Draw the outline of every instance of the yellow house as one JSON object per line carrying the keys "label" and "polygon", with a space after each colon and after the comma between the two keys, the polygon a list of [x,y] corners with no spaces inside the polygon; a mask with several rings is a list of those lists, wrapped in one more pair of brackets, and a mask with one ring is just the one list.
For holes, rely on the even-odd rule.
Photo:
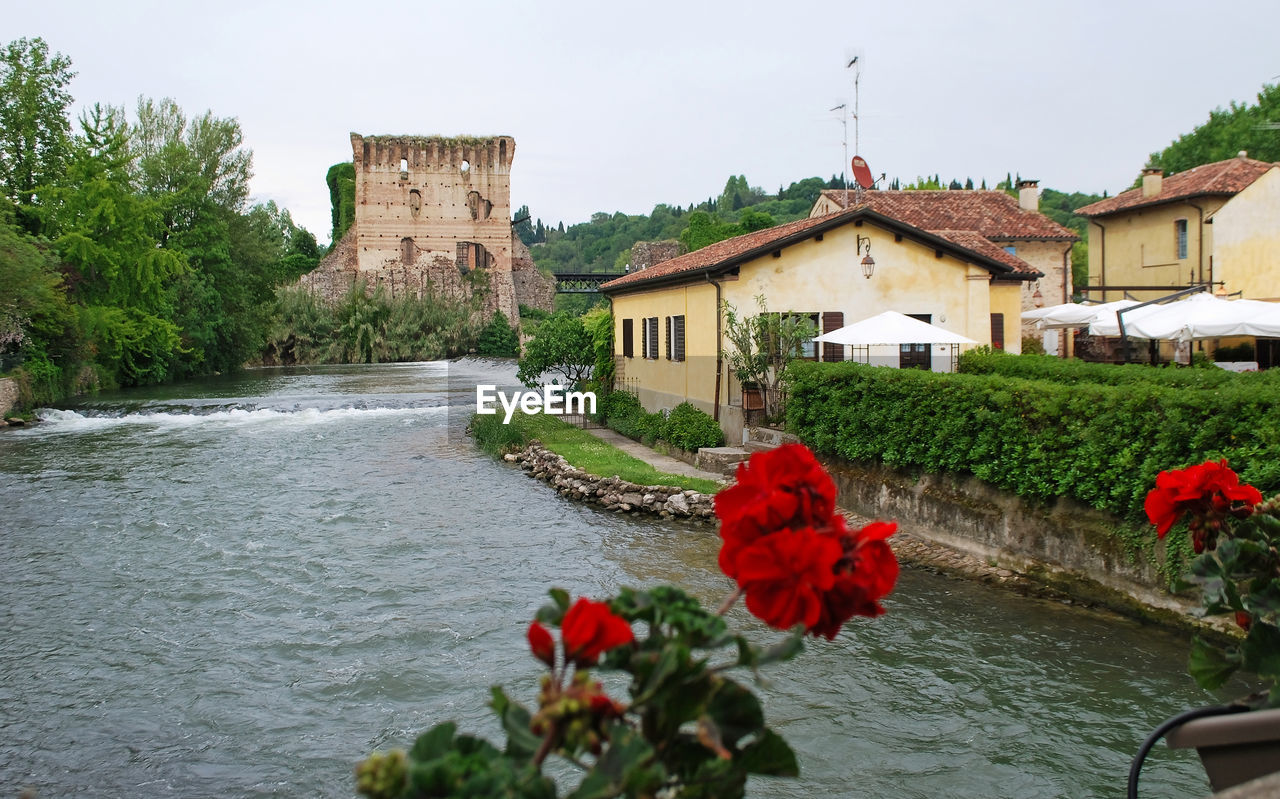
{"label": "yellow house", "polygon": [[1075,212],[1089,219],[1089,298],[1101,301],[1122,299],[1126,294],[1139,299],[1153,299],[1190,286],[1210,284],[1251,299],[1280,300],[1280,165],[1248,158],[1244,153],[1237,157],[1196,167],[1165,177],[1159,169],[1144,169],[1141,186],[1081,208]]}
{"label": "yellow house", "polygon": [[[823,333],[891,309],[905,313],[974,340],[1020,352],[1020,295],[1024,283],[1041,278],[1043,273],[971,230],[925,230],[861,205],[844,211],[813,217],[723,241],[604,283],[600,290],[610,298],[615,324],[615,355],[618,378],[635,387],[643,405],[650,410],[668,409],[686,400],[715,417],[731,443],[739,442],[745,418],[742,392],[726,366],[723,303],[731,304],[744,316],[757,313],[756,296],[765,297],[770,311],[807,315]],[[950,358],[935,359],[928,346],[904,345],[897,355],[904,364],[941,369]],[[815,360],[842,360],[849,354],[845,347],[811,345],[804,352]],[[873,263],[871,277],[865,277],[862,265],[869,256]]]}

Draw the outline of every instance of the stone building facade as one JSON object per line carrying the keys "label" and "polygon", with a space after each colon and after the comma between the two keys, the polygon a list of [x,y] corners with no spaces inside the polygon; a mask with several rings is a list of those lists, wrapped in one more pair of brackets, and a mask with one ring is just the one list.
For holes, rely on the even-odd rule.
{"label": "stone building facade", "polygon": [[[303,277],[301,283],[333,301],[362,278],[371,291],[380,287],[394,297],[409,292],[419,297],[428,294],[463,299],[480,294],[486,316],[501,310],[513,324],[519,321],[517,281],[513,275],[513,252],[519,243],[511,227],[510,179],[515,143],[510,136],[466,137],[363,136],[353,133],[351,139],[355,176],[355,215],[351,228],[312,273]],[[545,305],[545,281],[529,260],[520,259],[521,281],[532,305]]]}

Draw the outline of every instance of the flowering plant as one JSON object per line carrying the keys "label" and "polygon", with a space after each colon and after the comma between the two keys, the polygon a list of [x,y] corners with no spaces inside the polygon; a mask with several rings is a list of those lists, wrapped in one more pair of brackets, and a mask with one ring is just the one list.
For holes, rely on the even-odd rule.
{"label": "flowering plant", "polygon": [[1161,539],[1185,514],[1195,555],[1185,585],[1199,586],[1205,615],[1230,614],[1246,635],[1236,644],[1221,646],[1194,636],[1189,670],[1202,688],[1219,688],[1236,671],[1253,672],[1268,686],[1262,704],[1280,707],[1280,693],[1270,689],[1280,675],[1280,495],[1264,502],[1260,490],[1243,483],[1224,461],[1210,461],[1178,470],[1160,472],[1144,503],[1146,512]]}
{"label": "flowering plant", "polygon": [[[572,600],[567,592],[555,588],[526,631],[531,652],[546,668],[533,712],[494,687],[492,704],[508,740],[501,750],[483,739],[457,734],[453,722],[441,723],[419,737],[410,751],[375,752],[356,767],[357,791],[373,799],[400,797],[508,797],[552,799],[560,788],[542,769],[553,755],[578,769],[582,778],[567,796],[577,799],[668,797],[729,799],[743,796],[748,774],[794,776],[798,771],[795,755],[785,740],[766,725],[758,697],[728,675],[735,668],[758,675],[760,667],[793,658],[802,650],[805,634],[832,639],[852,616],[877,616],[898,575],[898,564],[886,541],[897,525],[878,522],[853,530],[835,510],[835,485],[807,448],[789,445],[756,455],[738,469],[737,482],[715,497],[723,542],[718,562],[738,588],[715,613],[675,587],[661,586],[645,591],[625,588],[608,601]],[[729,630],[723,615],[744,595],[747,609],[770,626],[790,633],[775,645],[762,647]],[[612,698],[592,673],[592,668],[629,674],[629,702]]]}

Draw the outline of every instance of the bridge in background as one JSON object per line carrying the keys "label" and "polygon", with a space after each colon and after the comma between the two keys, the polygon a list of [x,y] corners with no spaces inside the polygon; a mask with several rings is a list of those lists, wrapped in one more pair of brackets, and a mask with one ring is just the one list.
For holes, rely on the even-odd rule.
{"label": "bridge in background", "polygon": [[600,285],[604,282],[623,276],[624,272],[608,273],[553,273],[556,280],[556,293],[568,294],[597,293]]}

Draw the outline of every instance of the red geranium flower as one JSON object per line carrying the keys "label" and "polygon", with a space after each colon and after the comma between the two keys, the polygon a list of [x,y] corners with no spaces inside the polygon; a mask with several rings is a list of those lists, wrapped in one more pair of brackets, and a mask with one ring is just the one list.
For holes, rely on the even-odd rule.
{"label": "red geranium flower", "polygon": [[784,530],[763,536],[744,548],[737,558],[738,583],[745,591],[747,608],[754,615],[775,628],[788,629],[799,622],[808,628],[817,623],[821,614],[823,594],[831,588],[835,580],[834,566],[841,556],[841,547],[833,537],[820,535],[810,527],[797,530]]}
{"label": "red geranium flower", "polygon": [[532,653],[549,667],[554,669],[555,663],[555,650],[554,641],[549,631],[536,621],[530,624],[527,635]]}
{"label": "red geranium flower", "polygon": [[634,640],[634,634],[628,622],[612,612],[607,603],[581,598],[565,613],[561,628],[567,659],[581,666],[593,666],[603,652]]}
{"label": "red geranium flower", "polygon": [[720,568],[731,578],[739,579],[738,557],[742,550],[764,536],[782,529],[819,528],[826,527],[834,513],[836,489],[833,482],[810,451],[802,445],[790,444],[769,451],[757,453],[737,468],[736,484],[721,491],[715,496],[715,510],[721,522],[720,534],[724,542],[719,557]]}
{"label": "red geranium flower", "polygon": [[[856,615],[872,617],[884,614],[884,609],[878,602],[891,591],[899,574],[899,565],[886,539],[896,531],[897,523],[876,521],[856,531],[844,531],[838,536],[842,549],[842,556],[834,567],[835,579],[832,589],[824,594],[822,612],[818,621],[808,631],[815,636],[821,635],[832,640],[847,620]],[[842,518],[840,528],[844,527]]]}
{"label": "red geranium flower", "polygon": [[[1157,535],[1162,538],[1184,513],[1193,514],[1192,525],[1196,532],[1204,529],[1206,523],[1222,519],[1225,515],[1248,516],[1255,505],[1262,501],[1261,493],[1253,486],[1240,484],[1237,474],[1229,468],[1225,460],[1209,461],[1180,470],[1162,471],[1157,475],[1156,487],[1148,493],[1144,505],[1148,518],[1157,527]],[[1203,550],[1206,537],[1200,535],[1196,552]]]}

